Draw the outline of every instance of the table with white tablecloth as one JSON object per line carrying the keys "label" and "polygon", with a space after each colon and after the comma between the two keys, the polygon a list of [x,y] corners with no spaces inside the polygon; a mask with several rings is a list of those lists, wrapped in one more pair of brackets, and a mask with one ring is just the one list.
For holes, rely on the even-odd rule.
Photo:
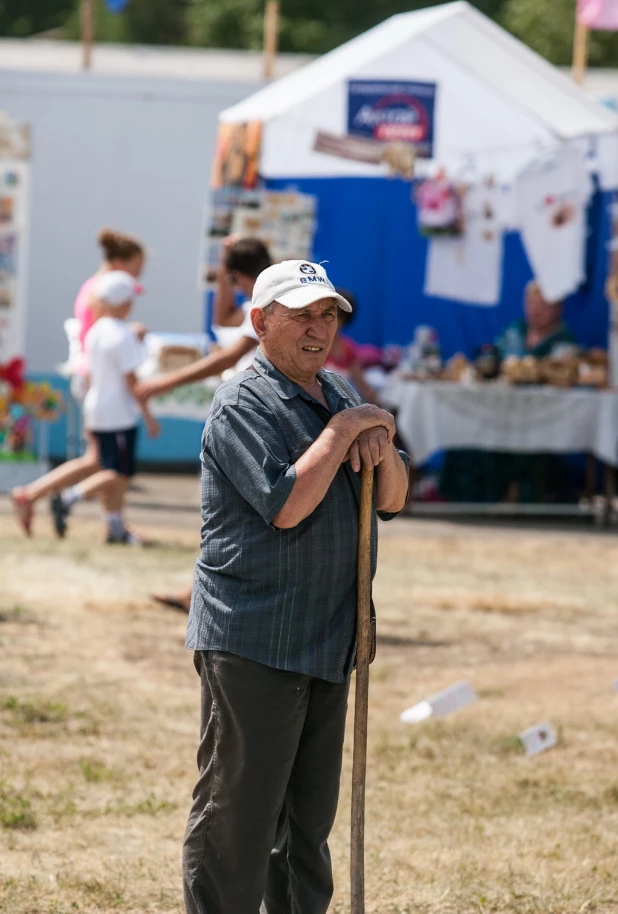
{"label": "table with white tablecloth", "polygon": [[434,381],[417,381],[391,376],[381,395],[385,407],[396,412],[398,429],[417,466],[421,465],[434,454],[443,450],[476,448],[489,451],[503,451],[517,453],[560,453],[588,452],[607,464],[618,467],[618,392],[533,386],[509,386],[499,382],[469,384]]}

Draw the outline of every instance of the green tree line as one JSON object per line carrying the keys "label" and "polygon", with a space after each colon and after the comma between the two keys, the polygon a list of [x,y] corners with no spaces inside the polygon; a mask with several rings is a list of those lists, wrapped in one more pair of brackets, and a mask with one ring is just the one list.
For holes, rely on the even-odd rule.
{"label": "green tree line", "polygon": [[[121,14],[110,14],[104,0],[95,0],[97,40],[132,43],[228,48],[260,49],[262,42],[264,0],[130,0]],[[393,14],[439,4],[440,0],[335,0],[281,0],[280,47],[281,51],[317,54],[327,51],[371,27]],[[568,65],[571,61],[576,0],[473,0],[473,5],[499,23],[555,64]],[[0,0],[0,35],[4,37],[22,37],[49,32],[71,38],[79,37],[79,0]],[[618,35],[614,33],[593,33],[590,44],[590,64],[598,66],[615,66],[618,59]]]}

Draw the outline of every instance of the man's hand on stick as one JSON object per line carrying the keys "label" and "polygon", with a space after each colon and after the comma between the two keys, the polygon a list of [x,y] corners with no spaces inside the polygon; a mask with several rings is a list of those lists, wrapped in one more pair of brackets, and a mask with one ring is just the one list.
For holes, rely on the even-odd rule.
{"label": "man's hand on stick", "polygon": [[394,417],[388,412],[373,404],[363,404],[362,406],[351,408],[338,413],[331,419],[331,424],[336,425],[344,436],[348,436],[348,440],[355,440],[364,432],[382,426],[386,431],[389,444],[395,436],[396,430]]}
{"label": "man's hand on stick", "polygon": [[355,473],[359,472],[361,467],[372,469],[378,466],[386,456],[390,444],[387,431],[382,425],[362,432],[352,444],[346,457]]}
{"label": "man's hand on stick", "polygon": [[336,416],[335,421],[342,426],[342,434],[347,435],[353,434],[354,438],[343,461],[349,460],[352,468],[355,472],[359,472],[362,466],[371,469],[378,466],[386,457],[392,440],[395,434],[395,421],[393,416],[386,411],[372,404],[365,405],[346,410]]}

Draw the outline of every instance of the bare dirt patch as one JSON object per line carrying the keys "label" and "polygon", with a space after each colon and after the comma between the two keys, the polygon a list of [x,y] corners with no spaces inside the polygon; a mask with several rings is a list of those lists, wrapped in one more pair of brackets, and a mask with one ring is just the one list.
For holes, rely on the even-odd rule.
{"label": "bare dirt patch", "polygon": [[[376,590],[380,639],[378,656],[372,669],[367,824],[367,911],[383,914],[497,912],[573,914],[586,911],[618,914],[618,698],[610,686],[617,675],[618,565],[614,538],[589,534],[506,530],[400,520],[384,531]],[[190,573],[197,544],[197,517],[189,508],[196,489],[183,480],[176,499],[170,482],[164,499],[147,490],[134,499],[134,514],[162,545],[145,551],[104,549],[94,508],[73,520],[67,541],[54,541],[47,520],[39,520],[37,538],[28,542],[14,533],[5,501],[0,500],[0,910],[6,914],[108,914],[126,912],[181,914],[180,847],[194,781],[199,695],[190,655],[183,649],[185,618],[153,606],[146,597],[150,589],[182,587]],[[412,726],[399,723],[399,711],[463,677],[472,680],[481,701],[451,718]],[[347,740],[340,812],[331,842],[337,886],[332,912],[349,912],[347,877],[351,743]],[[524,756],[516,734],[547,717],[558,729],[560,746],[535,760]]]}

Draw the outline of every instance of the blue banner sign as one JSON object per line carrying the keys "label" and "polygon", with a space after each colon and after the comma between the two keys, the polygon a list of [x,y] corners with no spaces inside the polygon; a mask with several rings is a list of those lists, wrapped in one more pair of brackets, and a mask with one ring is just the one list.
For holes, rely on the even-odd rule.
{"label": "blue banner sign", "polygon": [[419,156],[429,158],[433,157],[434,127],[434,110],[437,87],[435,83],[381,80],[351,80],[348,84],[348,134],[367,137],[386,142],[405,142],[414,144]]}

